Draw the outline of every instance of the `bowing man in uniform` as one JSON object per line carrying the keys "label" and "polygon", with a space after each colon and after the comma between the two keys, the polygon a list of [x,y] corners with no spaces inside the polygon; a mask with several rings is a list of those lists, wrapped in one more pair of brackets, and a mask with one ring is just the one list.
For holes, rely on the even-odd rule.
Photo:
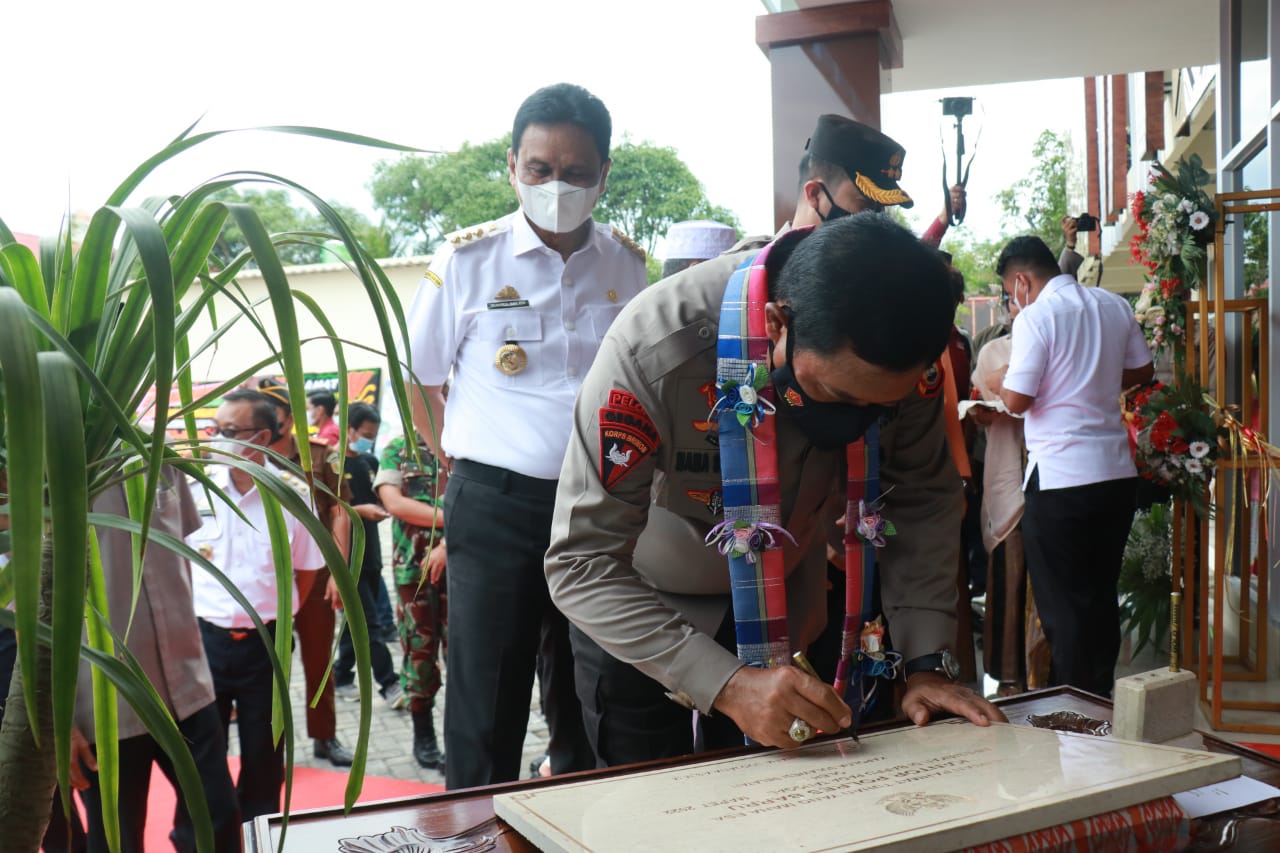
{"label": "bowing man in uniform", "polygon": [[[562,470],[546,570],[553,600],[570,620],[579,694],[598,763],[610,765],[686,753],[694,748],[688,707],[702,711],[705,747],[741,744],[742,733],[762,744],[792,746],[816,729],[830,732],[849,725],[854,713],[834,688],[787,664],[821,632],[825,621],[826,537],[855,488],[881,487],[849,532],[865,529],[863,543],[846,537],[846,549],[875,551],[898,672],[907,674],[903,711],[919,725],[939,710],[959,714],[979,724],[1004,719],[998,709],[952,679],[960,486],[948,453],[937,401],[916,392],[922,373],[940,354],[948,339],[954,307],[946,270],[935,251],[883,216],[864,213],[812,228],[790,230],[762,252],[724,256],[654,285],[627,307],[606,337],[575,406],[575,429]],[[856,458],[851,450],[866,434],[866,455]],[[863,650],[887,657],[869,640]]]}
{"label": "bowing man in uniform", "polygon": [[[447,754],[446,783],[451,789],[518,779],[536,662],[550,734],[552,772],[580,769],[592,763],[574,690],[566,623],[550,602],[542,570],[561,465],[572,428],[572,404],[607,330],[623,306],[646,286],[644,254],[629,238],[590,217],[608,176],[611,118],[603,103],[580,86],[557,84],[535,92],[516,111],[508,160],[509,179],[521,203],[518,212],[451,235],[436,254],[415,296],[408,323],[412,367],[430,408],[429,414],[417,387],[411,388],[416,426],[450,474],[445,495],[450,640],[447,652],[449,679],[444,728]],[[452,370],[447,407],[440,390]]]}

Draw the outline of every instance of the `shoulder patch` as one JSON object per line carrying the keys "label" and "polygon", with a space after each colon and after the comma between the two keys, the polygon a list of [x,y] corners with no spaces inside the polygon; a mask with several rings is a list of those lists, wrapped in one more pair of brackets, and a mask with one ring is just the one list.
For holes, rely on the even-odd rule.
{"label": "shoulder patch", "polygon": [[917,392],[921,397],[928,398],[935,397],[941,391],[944,375],[939,363],[934,363],[923,374],[917,385]]}
{"label": "shoulder patch", "polygon": [[311,489],[308,483],[302,478],[287,470],[280,470],[279,475],[280,479],[287,485],[294,490],[305,500],[310,500]]}
{"label": "shoulder patch", "polygon": [[430,282],[436,289],[443,287],[443,281],[439,275],[429,268],[423,274],[423,282]]}
{"label": "shoulder patch", "polygon": [[444,239],[456,250],[482,242],[486,239],[505,232],[507,227],[502,223],[496,220],[472,227],[458,230],[446,235]]}
{"label": "shoulder patch", "polygon": [[600,442],[599,470],[600,478],[606,489],[612,489],[623,477],[656,451],[661,439],[655,426],[640,402],[631,393],[611,388],[606,404],[599,409],[598,417]]}
{"label": "shoulder patch", "polygon": [[631,238],[619,229],[611,226],[611,233],[614,239],[624,246],[643,261],[647,259],[647,252]]}

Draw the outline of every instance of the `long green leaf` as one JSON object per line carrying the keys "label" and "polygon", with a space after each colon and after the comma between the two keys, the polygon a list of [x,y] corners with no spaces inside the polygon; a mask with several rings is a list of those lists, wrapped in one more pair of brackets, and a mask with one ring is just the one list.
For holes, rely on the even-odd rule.
{"label": "long green leaf", "polygon": [[0,248],[0,270],[6,282],[19,292],[26,303],[45,317],[49,316],[49,306],[39,266],[32,252],[24,245],[13,243]]}
{"label": "long green leaf", "polygon": [[143,530],[142,548],[145,555],[146,540],[161,475],[168,418],[169,392],[173,382],[174,348],[174,328],[176,309],[174,286],[168,251],[162,231],[150,214],[140,208],[112,208],[112,212],[119,216],[136,245],[142,266],[146,273],[152,304],[151,312],[154,344],[154,383],[156,387],[154,418],[150,456],[148,463],[146,496],[141,519]]}
{"label": "long green leaf", "polygon": [[[276,330],[280,343],[282,365],[290,398],[296,408],[305,396],[304,376],[297,319],[287,279],[275,248],[257,213],[249,204],[236,204],[227,205],[257,262],[269,295],[276,322]],[[312,465],[305,419],[295,417],[294,431],[303,470],[308,472]]]}
{"label": "long green leaf", "polygon": [[[270,538],[276,579],[277,601],[277,620],[275,642],[275,652],[282,665],[286,686],[289,680],[292,660],[294,570],[289,532],[279,503],[267,492],[259,490]],[[272,743],[278,743],[283,734],[285,710],[288,700],[288,690],[276,685],[272,692]],[[290,809],[293,781],[291,759],[286,765],[284,798],[285,830]]]}
{"label": "long green leaf", "polygon": [[[45,436],[43,396],[32,324],[28,323],[29,310],[16,290],[0,287],[0,369],[3,373],[9,491],[7,511],[10,519],[15,615],[19,666],[27,673],[36,673],[36,630],[40,591],[41,544],[44,538],[42,495],[44,486]],[[23,678],[25,704],[29,714],[38,707],[35,696],[38,678]],[[38,744],[38,722],[32,718],[30,729]]]}
{"label": "long green leaf", "polygon": [[68,775],[71,751],[70,735],[74,720],[79,661],[78,648],[82,631],[88,551],[85,518],[89,507],[83,424],[79,387],[72,362],[59,352],[43,352],[37,356],[43,392],[46,434],[45,449],[53,545],[53,580],[51,669],[52,707],[59,780],[65,806],[70,814],[70,789]]}
{"label": "long green leaf", "polygon": [[[98,784],[104,830],[110,850],[115,853],[120,850],[119,793],[119,754],[117,692],[110,680],[97,668],[91,668]],[[90,567],[88,590],[88,603],[85,614],[89,646],[110,657],[114,657],[114,642],[109,629],[110,621],[109,604],[97,538],[92,527],[89,532]]]}

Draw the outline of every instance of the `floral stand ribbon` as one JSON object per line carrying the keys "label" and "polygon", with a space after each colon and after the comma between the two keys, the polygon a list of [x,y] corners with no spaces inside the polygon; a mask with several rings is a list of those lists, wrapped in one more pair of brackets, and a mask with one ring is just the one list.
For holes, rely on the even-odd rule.
{"label": "floral stand ribbon", "polygon": [[[768,278],[765,264],[772,245],[745,261],[734,273],[723,296],[717,354],[717,386],[720,394],[712,412],[717,418],[725,519],[707,535],[707,541],[728,558],[738,654],[743,663],[760,668],[790,664],[792,649],[788,632],[784,540],[795,541],[783,526],[780,505],[774,387],[768,380],[769,340],[765,330],[765,306],[768,300]],[[841,657],[834,686],[853,709],[855,724],[871,694],[863,691],[864,675],[894,677],[899,656],[882,647],[883,629],[871,612],[876,551],[895,530],[879,511],[879,423],[847,448],[848,474],[845,546],[846,558],[846,613],[843,624]]]}

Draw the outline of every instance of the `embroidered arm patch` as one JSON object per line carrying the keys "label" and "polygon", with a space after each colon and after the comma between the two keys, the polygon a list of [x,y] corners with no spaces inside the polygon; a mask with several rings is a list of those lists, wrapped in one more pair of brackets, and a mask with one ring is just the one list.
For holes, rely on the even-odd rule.
{"label": "embroidered arm patch", "polygon": [[917,385],[917,392],[921,397],[928,398],[934,397],[941,391],[944,374],[938,363],[934,363],[923,374]]}
{"label": "embroidered arm patch", "polygon": [[599,409],[598,417],[600,440],[600,479],[607,489],[611,489],[643,460],[655,452],[660,442],[658,431],[642,405],[631,393],[612,388],[609,393],[607,403]]}

